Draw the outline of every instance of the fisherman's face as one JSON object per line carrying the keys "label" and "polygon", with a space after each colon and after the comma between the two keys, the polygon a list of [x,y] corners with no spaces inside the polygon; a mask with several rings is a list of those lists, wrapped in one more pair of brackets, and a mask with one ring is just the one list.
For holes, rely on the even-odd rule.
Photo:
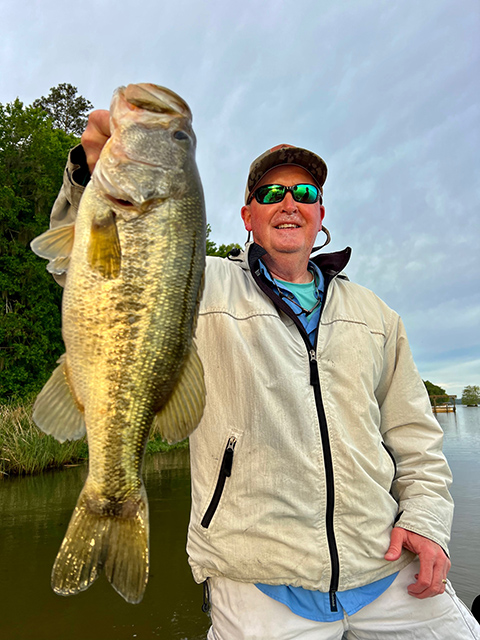
{"label": "fisherman's face", "polygon": [[[253,198],[250,204],[242,207],[242,218],[247,231],[252,231],[255,242],[264,248],[273,258],[281,259],[282,254],[298,254],[299,260],[307,259],[314,245],[317,234],[321,230],[325,209],[318,201],[312,204],[299,203],[294,200],[291,193],[287,192],[285,197],[281,202],[273,204],[260,204]],[[272,169],[263,176],[256,188],[269,184],[278,184],[286,186],[291,186],[302,183],[315,184],[312,175],[302,168],[294,165],[282,165]]]}

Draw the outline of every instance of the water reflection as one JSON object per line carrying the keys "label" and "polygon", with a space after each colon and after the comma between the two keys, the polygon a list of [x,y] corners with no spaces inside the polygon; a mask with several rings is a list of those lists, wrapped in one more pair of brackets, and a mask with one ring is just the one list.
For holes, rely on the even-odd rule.
{"label": "water reflection", "polygon": [[[209,623],[207,617],[201,612],[202,588],[193,582],[185,553],[185,543],[190,505],[189,460],[187,450],[147,457],[144,475],[150,504],[151,538],[151,574],[144,599],[140,605],[127,605],[102,576],[89,590],[76,596],[65,598],[55,595],[50,588],[50,571],[77,498],[86,476],[86,466],[24,478],[13,478],[0,483],[0,638],[25,640],[118,640],[162,637],[167,640],[204,640]],[[478,459],[480,454],[480,410],[459,407],[457,414],[438,414],[437,418],[445,431],[445,451],[454,474],[453,493],[456,503],[451,549],[453,565],[450,577],[460,597],[470,606],[473,599],[480,591],[480,559],[478,535],[480,528]]]}
{"label": "water reflection", "polygon": [[151,573],[145,596],[141,604],[133,606],[123,601],[102,576],[88,591],[75,596],[66,598],[55,595],[50,588],[50,571],[77,498],[86,476],[85,466],[24,478],[16,478],[0,483],[0,637],[25,640],[102,639],[122,640],[128,638],[149,638],[160,637],[170,640],[204,640],[209,619],[201,612],[202,588],[193,582],[185,553],[185,543],[190,504],[189,461],[186,450],[147,457],[144,475],[150,504],[151,542]]}

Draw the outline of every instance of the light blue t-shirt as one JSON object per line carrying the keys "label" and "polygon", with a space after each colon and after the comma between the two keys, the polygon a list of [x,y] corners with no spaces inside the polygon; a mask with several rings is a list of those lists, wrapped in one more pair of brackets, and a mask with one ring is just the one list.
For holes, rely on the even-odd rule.
{"label": "light blue t-shirt", "polygon": [[[340,605],[337,612],[331,612],[329,594],[324,592],[308,590],[301,587],[295,587],[287,585],[276,585],[256,584],[257,588],[267,595],[289,607],[295,614],[311,620],[325,622],[335,621],[343,619],[345,611],[348,615],[352,615],[379,597],[393,582],[398,572],[367,585],[336,593],[337,601]],[[312,282],[305,284],[291,283],[273,279],[264,265],[260,260],[260,265],[262,273],[271,284],[274,291],[281,296],[292,309],[302,323],[308,335],[312,347],[314,347],[324,293],[324,277],[320,270],[313,262],[309,262],[309,270],[313,275]]]}
{"label": "light blue t-shirt", "polygon": [[[324,292],[324,276],[318,267],[312,262],[309,263],[309,269],[313,275],[313,281],[307,284],[287,283],[283,281],[273,279],[264,264],[260,260],[260,270],[272,286],[272,289],[277,292],[280,291],[284,300],[294,312],[302,323],[308,335],[311,345],[314,346]],[[301,306],[308,310],[313,308],[312,312],[307,315],[301,311]],[[292,286],[293,292],[285,287]],[[300,294],[300,299],[297,298],[294,293]],[[296,302],[300,303],[300,307]]]}

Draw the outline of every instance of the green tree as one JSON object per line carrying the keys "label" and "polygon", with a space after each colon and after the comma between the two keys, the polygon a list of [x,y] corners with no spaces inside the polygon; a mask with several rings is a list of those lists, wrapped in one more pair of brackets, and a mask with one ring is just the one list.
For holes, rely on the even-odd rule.
{"label": "green tree", "polygon": [[63,350],[60,329],[60,312],[61,290],[46,271],[44,261],[33,254],[29,246],[31,240],[49,227],[49,213],[62,182],[63,169],[68,150],[78,142],[74,136],[54,127],[44,112],[31,106],[25,107],[18,98],[12,103],[0,106],[0,360],[0,401],[29,395],[39,390],[53,370],[56,360]]}
{"label": "green tree", "polygon": [[211,227],[209,223],[207,225],[206,248],[206,252],[208,256],[226,257],[232,249],[237,249],[241,250],[240,245],[236,243],[222,244],[219,246],[209,238],[211,231]]}
{"label": "green tree", "polygon": [[87,124],[87,112],[93,109],[92,103],[81,95],[77,95],[77,88],[68,83],[62,83],[54,87],[52,87],[47,97],[43,96],[35,100],[32,106],[43,110],[52,121],[54,128],[61,129],[67,133],[80,136],[84,130]]}
{"label": "green tree", "polygon": [[427,390],[432,406],[434,404],[432,396],[442,396],[436,398],[437,404],[448,402],[449,397],[446,393],[445,389],[442,388],[434,384],[427,380],[428,381],[423,381]]}
{"label": "green tree", "polygon": [[466,405],[477,406],[480,404],[480,386],[473,385],[469,385],[464,388],[462,395],[462,404]]}

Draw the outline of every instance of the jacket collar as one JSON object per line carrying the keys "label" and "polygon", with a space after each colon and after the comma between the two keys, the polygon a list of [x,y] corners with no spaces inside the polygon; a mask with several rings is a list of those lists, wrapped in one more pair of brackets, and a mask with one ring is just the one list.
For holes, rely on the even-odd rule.
{"label": "jacket collar", "polygon": [[341,273],[347,265],[350,259],[352,251],[350,247],[347,247],[343,250],[330,253],[318,254],[310,258],[320,269],[325,276],[333,277]]}
{"label": "jacket collar", "polygon": [[[330,253],[318,254],[310,258],[320,269],[326,278],[328,277],[329,280],[339,274],[345,268],[349,261],[351,254],[351,248],[347,247],[343,250]],[[253,271],[255,266],[259,259],[263,257],[267,252],[264,248],[254,242],[249,242],[245,247],[245,251],[241,253],[237,257],[229,258],[243,262],[242,266]]]}

